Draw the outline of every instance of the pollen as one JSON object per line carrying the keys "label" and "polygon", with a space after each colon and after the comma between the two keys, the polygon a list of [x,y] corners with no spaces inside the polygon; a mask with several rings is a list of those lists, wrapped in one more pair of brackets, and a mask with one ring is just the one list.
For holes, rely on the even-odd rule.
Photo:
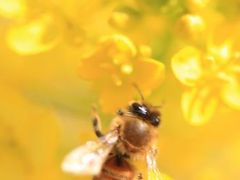
{"label": "pollen", "polygon": [[200,29],[204,29],[205,24],[204,23],[203,19],[199,16],[195,15],[186,15],[186,20],[190,27],[191,26],[193,28]]}
{"label": "pollen", "polygon": [[125,64],[121,66],[121,70],[123,74],[131,74],[133,71],[133,67],[132,66],[128,64]]}
{"label": "pollen", "polygon": [[120,85],[121,87],[123,83],[121,79],[119,79],[121,78],[116,75],[114,75],[113,74],[112,79],[115,85],[119,87]]}

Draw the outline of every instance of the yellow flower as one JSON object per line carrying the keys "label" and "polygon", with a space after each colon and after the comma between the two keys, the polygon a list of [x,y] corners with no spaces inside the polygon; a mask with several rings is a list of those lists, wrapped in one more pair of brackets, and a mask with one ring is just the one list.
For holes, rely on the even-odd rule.
{"label": "yellow flower", "polygon": [[204,44],[209,37],[213,34],[217,28],[218,30],[220,26],[221,28],[221,24],[225,22],[225,18],[223,14],[219,13],[214,7],[214,1],[216,0],[187,0],[186,3],[187,7],[186,8],[188,9],[186,14],[182,15],[177,22],[177,31],[176,31],[179,35],[179,36],[193,44]]}
{"label": "yellow flower", "polygon": [[[81,2],[79,5],[79,2],[54,2],[44,1],[40,3],[38,1],[29,3],[27,0],[0,0],[0,26],[6,27],[6,34],[5,36],[8,47],[18,54],[23,55],[33,55],[51,50],[52,49],[62,42],[75,46],[83,45],[83,42],[85,42],[86,35],[85,28],[88,29],[92,28],[85,25],[90,25],[96,21],[85,20],[86,18],[78,18],[88,15],[89,18],[89,11],[97,11],[100,7],[97,1],[92,4],[87,6],[87,2]],[[79,7],[84,7],[84,8],[79,11]],[[78,19],[84,19],[85,21],[81,21]],[[83,13],[83,9],[86,10]],[[2,15],[4,19],[1,19]],[[76,15],[76,11],[78,12]]]}
{"label": "yellow flower", "polygon": [[14,26],[7,31],[6,39],[8,46],[17,53],[23,55],[29,55],[36,54],[42,52],[43,52],[52,48],[59,42],[60,38],[60,34],[58,30],[59,26],[54,18],[52,14],[44,14],[39,17],[25,24]]}
{"label": "yellow flower", "polygon": [[151,92],[153,88],[157,87],[163,79],[164,75],[164,65],[161,63],[149,57],[149,48],[145,46],[137,49],[137,47],[126,37],[122,35],[113,35],[102,38],[98,47],[91,53],[84,58],[82,60],[79,67],[79,73],[81,78],[91,81],[100,94],[100,103],[102,106],[104,111],[112,111],[126,104],[130,100],[131,100],[136,92],[133,87],[133,83],[137,84],[141,90],[145,93]]}
{"label": "yellow flower", "polygon": [[2,16],[8,18],[20,18],[26,15],[26,11],[27,9],[25,0],[1,0],[0,3],[0,16]]}
{"label": "yellow flower", "polygon": [[240,70],[239,57],[239,52],[233,51],[232,44],[230,41],[226,41],[221,45],[216,46],[212,43],[209,44],[206,50],[198,49],[194,47],[186,47],[179,51],[172,59],[172,68],[175,75],[178,80],[187,87],[187,90],[183,93],[181,106],[185,117],[189,122],[195,125],[199,125],[204,123],[211,119],[220,101],[222,101],[232,108],[240,109],[240,87],[239,76]]}

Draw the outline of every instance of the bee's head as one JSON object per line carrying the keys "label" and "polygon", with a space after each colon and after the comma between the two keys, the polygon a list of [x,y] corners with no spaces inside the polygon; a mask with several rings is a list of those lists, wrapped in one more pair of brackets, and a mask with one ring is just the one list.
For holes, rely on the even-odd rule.
{"label": "bee's head", "polygon": [[154,109],[150,106],[145,104],[146,103],[133,102],[129,107],[129,111],[138,117],[149,123],[155,127],[159,127],[158,126],[160,123],[160,112]]}

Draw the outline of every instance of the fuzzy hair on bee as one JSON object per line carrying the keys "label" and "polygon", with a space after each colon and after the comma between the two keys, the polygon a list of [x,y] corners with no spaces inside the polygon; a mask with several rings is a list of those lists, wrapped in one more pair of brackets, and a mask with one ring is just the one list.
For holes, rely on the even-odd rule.
{"label": "fuzzy hair on bee", "polygon": [[63,161],[62,166],[63,171],[78,175],[83,174],[88,174],[93,175],[93,180],[133,180],[134,178],[141,179],[142,176],[138,174],[136,168],[130,163],[134,160],[145,160],[149,172],[148,179],[151,180],[161,180],[160,170],[159,172],[155,158],[156,154],[156,142],[158,129],[161,119],[161,112],[154,106],[145,102],[142,95],[142,100],[130,102],[127,108],[118,110],[116,116],[113,120],[110,130],[107,134],[101,133],[100,123],[100,119],[95,109],[93,111],[93,120],[92,118],[93,129],[98,139],[97,141],[90,141],[83,145],[78,147],[68,154]]}

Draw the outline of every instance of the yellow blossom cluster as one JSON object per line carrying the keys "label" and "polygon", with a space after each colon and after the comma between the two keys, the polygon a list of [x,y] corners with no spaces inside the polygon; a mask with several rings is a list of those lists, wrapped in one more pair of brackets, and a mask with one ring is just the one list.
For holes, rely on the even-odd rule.
{"label": "yellow blossom cluster", "polygon": [[[239,23],[235,20],[228,22],[226,18],[220,13],[205,7],[206,6],[210,6],[210,1],[191,1],[190,6],[190,10],[194,9],[194,14],[188,14],[183,16],[180,20],[181,23],[177,25],[183,25],[182,30],[191,42],[182,47],[175,55],[173,55],[171,63],[173,72],[178,80],[187,87],[185,91],[182,95],[181,106],[184,116],[192,125],[200,125],[209,121],[213,116],[221,101],[230,107],[239,110],[240,106],[239,77],[239,51],[238,38]],[[198,5],[198,10],[194,5]]]}
{"label": "yellow blossom cluster", "polygon": [[0,161],[0,179],[9,180],[89,180],[89,176],[74,176],[62,173],[60,164],[65,154],[72,148],[93,138],[90,114],[92,104],[99,104],[98,108],[103,119],[103,129],[107,131],[113,114],[120,108],[127,107],[129,102],[140,99],[139,90],[144,96],[145,100],[157,106],[164,104],[160,109],[162,116],[159,134],[157,163],[161,173],[157,178],[155,173],[149,172],[149,179],[154,180],[186,179],[203,180],[215,180],[240,179],[239,171],[240,163],[239,121],[240,115],[240,6],[239,0],[117,0],[113,1],[107,0],[0,0]]}
{"label": "yellow blossom cluster", "polygon": [[240,109],[239,72],[240,74],[239,57],[239,52],[231,52],[231,46],[227,41],[225,44],[218,46],[210,46],[207,52],[201,50],[193,47],[186,47],[178,52],[172,59],[172,67],[175,74],[179,81],[188,87],[186,91],[183,93],[181,105],[182,105],[183,112],[187,120],[196,125],[204,123],[211,119],[213,115],[220,100],[221,100],[231,107],[238,109]]}

